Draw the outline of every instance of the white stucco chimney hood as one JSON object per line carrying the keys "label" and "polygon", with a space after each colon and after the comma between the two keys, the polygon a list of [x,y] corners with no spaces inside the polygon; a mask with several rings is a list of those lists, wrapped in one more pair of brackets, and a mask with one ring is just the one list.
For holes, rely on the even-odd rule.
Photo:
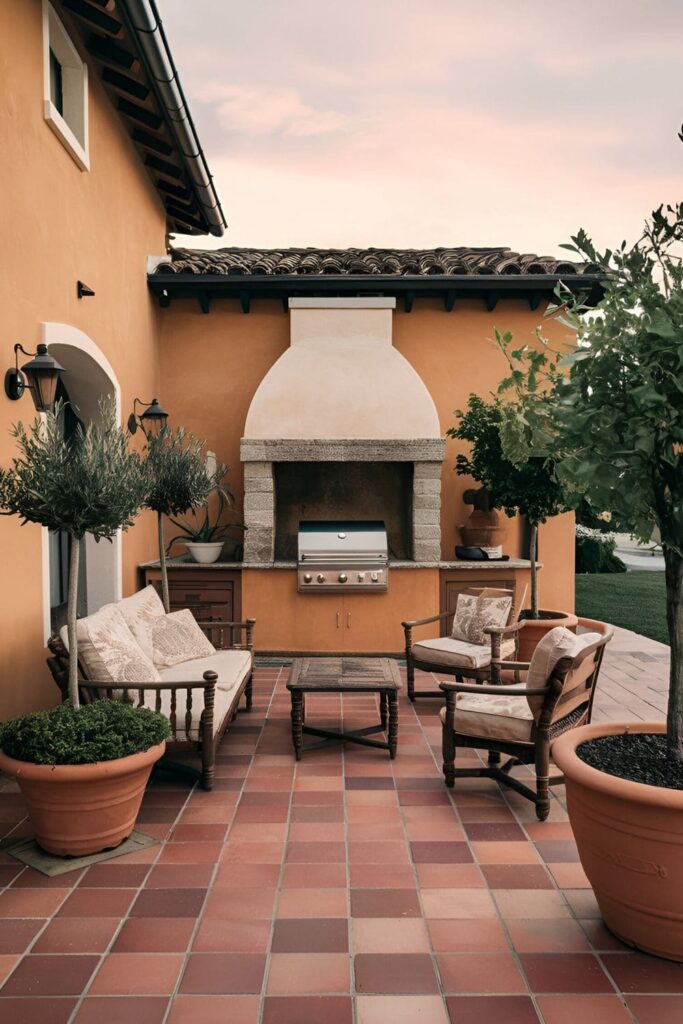
{"label": "white stucco chimney hood", "polygon": [[393,298],[366,297],[358,298],[290,298],[290,347],[281,355],[263,379],[254,396],[245,422],[244,441],[275,440],[287,441],[420,440],[441,440],[440,424],[434,403],[421,377],[392,344],[392,312],[397,301]]}

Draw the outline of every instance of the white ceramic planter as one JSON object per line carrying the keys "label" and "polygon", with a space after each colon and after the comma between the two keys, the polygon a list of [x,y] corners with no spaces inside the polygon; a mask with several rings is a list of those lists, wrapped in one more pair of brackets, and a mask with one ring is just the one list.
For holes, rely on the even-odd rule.
{"label": "white ceramic planter", "polygon": [[186,546],[192,558],[198,563],[207,564],[217,561],[221,554],[223,547],[223,541],[218,542],[200,543],[188,542]]}

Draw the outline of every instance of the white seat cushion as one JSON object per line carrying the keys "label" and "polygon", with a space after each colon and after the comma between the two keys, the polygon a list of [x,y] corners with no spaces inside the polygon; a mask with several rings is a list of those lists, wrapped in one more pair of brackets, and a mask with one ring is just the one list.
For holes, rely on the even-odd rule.
{"label": "white seat cushion", "polygon": [[160,679],[165,682],[201,681],[205,671],[214,671],[218,674],[217,689],[229,693],[242,682],[250,670],[252,665],[251,652],[244,650],[219,650],[212,655],[179,663],[171,667],[160,670]]}
{"label": "white seat cushion", "polygon": [[[422,641],[413,645],[412,650],[415,658],[426,663],[451,668],[474,669],[484,668],[490,665],[491,659],[491,650],[488,644],[481,645],[469,643],[449,637],[438,638]],[[506,659],[514,655],[515,649],[515,643],[514,638],[502,640],[501,647],[501,658]]]}
{"label": "white seat cushion", "polygon": [[[455,732],[464,735],[495,740],[506,740],[514,742],[532,743],[533,717],[525,696],[490,695],[484,694],[478,695],[469,693],[456,695]],[[445,723],[446,707],[440,711],[441,720]],[[520,684],[520,689],[523,693],[526,684]]]}
{"label": "white seat cushion", "polygon": [[[204,690],[192,690],[192,698],[191,717],[189,729],[186,728],[186,714],[187,690],[177,690],[176,695],[176,726],[175,733],[172,739],[179,741],[187,740],[198,741],[200,737],[200,730],[201,718],[204,708]],[[214,699],[213,736],[216,735],[231,705],[234,695],[231,689],[225,689],[216,687]],[[160,710],[170,721],[171,715],[172,690],[160,691]],[[152,691],[146,691],[144,697],[144,707],[156,710],[156,693]]]}

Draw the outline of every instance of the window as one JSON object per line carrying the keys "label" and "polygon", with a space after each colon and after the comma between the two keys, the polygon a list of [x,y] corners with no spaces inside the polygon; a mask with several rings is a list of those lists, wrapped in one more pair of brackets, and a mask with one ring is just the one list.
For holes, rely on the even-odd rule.
{"label": "window", "polygon": [[44,116],[47,123],[82,170],[89,169],[88,142],[88,79],[87,68],[54,10],[47,0],[43,0],[44,90]]}

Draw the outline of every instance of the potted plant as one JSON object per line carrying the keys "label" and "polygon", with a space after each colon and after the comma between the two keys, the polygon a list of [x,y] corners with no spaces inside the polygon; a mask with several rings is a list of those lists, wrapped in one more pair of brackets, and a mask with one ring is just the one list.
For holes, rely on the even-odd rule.
{"label": "potted plant", "polygon": [[577,496],[586,497],[596,512],[612,512],[612,522],[646,542],[658,529],[665,559],[668,628],[671,648],[669,701],[666,724],[651,722],[594,724],[570,731],[553,744],[553,758],[566,777],[568,811],[583,865],[608,927],[624,941],[649,952],[678,961],[683,960],[683,630],[683,270],[676,250],[683,238],[683,206],[656,210],[636,244],[598,253],[583,230],[572,241],[574,250],[604,271],[604,297],[596,310],[588,313],[581,302],[562,295],[579,332],[577,348],[567,361],[567,379],[556,384],[558,474]]}
{"label": "potted plant", "polygon": [[[213,457],[203,455],[203,443],[180,427],[175,433],[164,427],[158,435],[151,434],[147,437],[145,465],[150,485],[145,505],[156,513],[159,556],[163,604],[166,612],[170,612],[170,603],[166,557],[168,549],[164,539],[164,518],[180,515],[206,503],[225,472],[225,466],[218,467]],[[219,556],[220,548],[213,560]]]}
{"label": "potted plant", "polygon": [[[191,509],[192,521],[171,518],[171,522],[181,531],[169,543],[167,551],[177,542],[184,542],[192,558],[199,563],[206,564],[215,562],[220,556],[225,542],[231,542],[236,559],[241,551],[241,544],[228,534],[229,529],[245,529],[244,524],[237,522],[221,522],[225,508],[234,504],[234,497],[224,484],[229,468],[222,464],[217,464],[211,475],[212,486],[204,504],[203,518],[198,519],[195,508]],[[215,513],[211,515],[210,500],[213,493],[216,497]]]}
{"label": "potted plant", "polygon": [[[470,443],[470,454],[458,453],[456,460],[456,473],[474,478],[490,492],[492,504],[511,517],[518,513],[526,516],[530,526],[530,568],[531,584],[530,607],[520,615],[526,622],[519,635],[519,657],[528,661],[542,636],[557,625],[576,629],[577,617],[567,612],[542,609],[538,608],[537,549],[538,525],[566,509],[564,491],[557,478],[554,462],[539,450],[517,458],[514,452],[505,452],[504,442],[512,421],[510,403],[506,404],[499,394],[486,399],[470,393],[466,410],[455,411],[459,419],[457,426],[446,431],[450,437]],[[503,343],[510,336],[496,333],[496,337]]]}
{"label": "potted plant", "polygon": [[26,523],[37,523],[49,530],[69,533],[70,545],[67,624],[69,647],[68,703],[62,707],[5,723],[0,734],[0,768],[16,778],[23,793],[38,843],[52,853],[82,855],[116,845],[131,832],[153,763],[163,754],[169,723],[160,715],[107,700],[80,708],[76,619],[80,543],[88,532],[98,541],[111,540],[119,529],[128,529],[144,501],[148,485],[140,457],[128,450],[126,436],[117,424],[113,402],[101,402],[99,419],[66,440],[62,428],[63,404],[33,424],[28,433],[20,423],[13,430],[20,451],[8,470],[0,471],[0,508],[4,514],[16,514]]}

